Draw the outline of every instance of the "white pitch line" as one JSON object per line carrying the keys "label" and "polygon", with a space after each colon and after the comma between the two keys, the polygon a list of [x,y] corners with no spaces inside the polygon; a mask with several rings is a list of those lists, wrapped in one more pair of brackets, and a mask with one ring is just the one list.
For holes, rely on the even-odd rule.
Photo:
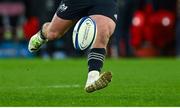
{"label": "white pitch line", "polygon": [[59,85],[47,86],[47,88],[80,88],[81,86],[77,84],[73,85]]}
{"label": "white pitch line", "polygon": [[53,88],[54,89],[58,89],[63,88],[61,89],[66,88],[80,88],[81,86],[77,84],[71,85],[65,84],[67,85],[63,84],[65,85],[55,85],[41,86],[10,86],[6,87],[8,86],[4,87],[0,87],[0,89],[49,89]]}

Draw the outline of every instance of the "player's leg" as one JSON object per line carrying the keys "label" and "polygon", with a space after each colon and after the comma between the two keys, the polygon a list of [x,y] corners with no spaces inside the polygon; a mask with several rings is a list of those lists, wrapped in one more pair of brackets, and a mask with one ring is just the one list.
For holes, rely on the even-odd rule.
{"label": "player's leg", "polygon": [[59,38],[63,36],[66,31],[70,28],[73,23],[73,21],[71,20],[66,20],[59,17],[55,14],[51,22],[48,22],[43,25],[41,30],[33,36],[32,37],[29,42],[29,44],[28,48],[30,52],[35,52],[39,50],[41,46],[49,40],[54,40]]}
{"label": "player's leg", "polygon": [[85,0],[61,0],[61,1],[60,5],[55,14],[54,17],[50,23],[47,23],[43,26],[41,31],[32,37],[29,44],[29,48],[30,52],[34,52],[39,50],[39,49],[42,45],[43,44],[47,42],[47,40],[53,40],[61,37],[70,27],[74,22],[74,21],[79,19],[83,16],[84,16],[85,11],[87,11],[89,7],[88,6],[89,2],[88,2]]}
{"label": "player's leg", "polygon": [[100,76],[100,73],[102,68],[106,53],[106,48],[110,38],[113,33],[115,29],[116,24],[111,18],[101,15],[91,15],[93,16],[89,16],[96,22],[97,26],[97,35],[96,40],[94,44],[92,49],[90,51],[88,55],[88,62],[89,70],[88,77],[85,89],[88,92],[92,92],[103,88],[106,87],[111,80],[112,76],[110,72],[103,73],[102,72]]}

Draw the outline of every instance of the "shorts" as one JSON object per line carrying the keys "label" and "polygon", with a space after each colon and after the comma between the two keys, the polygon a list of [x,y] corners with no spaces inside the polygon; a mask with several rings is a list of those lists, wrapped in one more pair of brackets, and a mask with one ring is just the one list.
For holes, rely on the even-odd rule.
{"label": "shorts", "polygon": [[96,15],[102,15],[106,16],[110,18],[115,22],[117,22],[117,18],[118,8],[116,0],[62,0],[59,7],[56,12],[57,16],[63,19],[70,20],[77,20],[85,16]]}

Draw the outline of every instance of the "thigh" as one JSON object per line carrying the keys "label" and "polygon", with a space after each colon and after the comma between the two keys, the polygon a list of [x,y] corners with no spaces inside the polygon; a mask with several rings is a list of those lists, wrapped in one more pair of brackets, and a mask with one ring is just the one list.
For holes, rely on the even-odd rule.
{"label": "thigh", "polygon": [[69,20],[63,19],[59,17],[55,14],[50,24],[49,25],[47,30],[49,30],[46,32],[52,33],[56,33],[56,34],[61,36],[73,25],[75,21],[71,20]]}
{"label": "thigh", "polygon": [[107,30],[107,28],[109,32],[114,32],[115,26],[116,28],[116,23],[110,18],[106,16],[102,15],[91,15],[90,17],[96,22],[98,31],[101,32],[106,32],[103,30]]}
{"label": "thigh", "polygon": [[61,37],[75,22],[79,19],[84,16],[87,16],[84,14],[87,14],[88,8],[89,7],[88,0],[62,0],[59,7],[58,8],[51,22],[48,27],[48,32],[55,33],[54,35],[60,34]]}
{"label": "thigh", "polygon": [[95,43],[94,42],[93,48],[106,48],[107,42],[108,44],[109,39],[113,33],[115,29],[116,25],[116,23],[110,18],[106,16],[102,15],[91,15],[93,16],[89,16],[96,22],[97,26],[97,35]]}
{"label": "thigh", "polygon": [[94,15],[102,15],[108,17],[114,21],[116,24],[117,20],[118,8],[116,0],[91,0],[93,1],[93,5],[91,9],[89,10],[88,14],[89,16]]}

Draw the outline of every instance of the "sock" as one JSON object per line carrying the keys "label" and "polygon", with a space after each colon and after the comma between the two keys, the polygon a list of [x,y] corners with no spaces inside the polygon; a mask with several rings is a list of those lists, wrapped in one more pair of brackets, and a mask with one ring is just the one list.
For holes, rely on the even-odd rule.
{"label": "sock", "polygon": [[88,55],[88,61],[89,71],[87,80],[86,84],[86,88],[88,86],[97,80],[98,80],[100,72],[103,66],[103,63],[105,58],[106,50],[103,48],[94,48],[92,49],[91,49]]}
{"label": "sock", "polygon": [[98,80],[100,72],[99,74],[99,71],[92,71],[88,73],[88,79],[87,77],[86,88],[88,86],[97,80]]}
{"label": "sock", "polygon": [[44,35],[42,29],[40,31],[40,37],[42,40],[46,40],[47,39]]}
{"label": "sock", "polygon": [[89,72],[94,71],[99,71],[100,72],[103,66],[103,63],[105,58],[106,50],[103,48],[94,48],[92,49],[91,49],[88,55],[88,60]]}

